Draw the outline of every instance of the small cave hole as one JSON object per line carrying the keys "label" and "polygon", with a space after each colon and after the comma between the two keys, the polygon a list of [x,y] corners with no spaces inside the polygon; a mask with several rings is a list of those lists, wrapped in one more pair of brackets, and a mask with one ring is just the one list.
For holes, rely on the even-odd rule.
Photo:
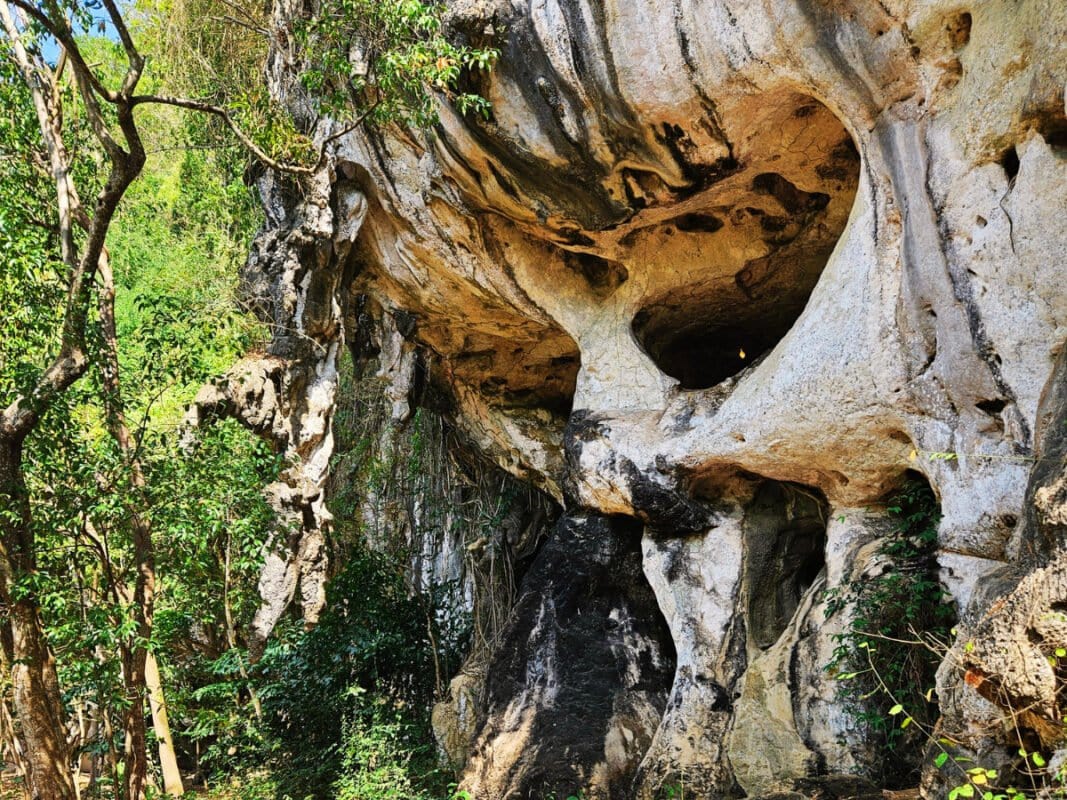
{"label": "small cave hole", "polygon": [[1067,148],[1067,129],[1054,129],[1042,134],[1047,145],[1055,150],[1061,150]]}
{"label": "small cave hole", "polygon": [[793,214],[800,212],[820,211],[826,208],[830,200],[830,196],[824,193],[816,192],[807,192],[800,189],[793,183],[778,173],[761,173],[755,177],[752,183],[752,187],[757,193],[772,195],[788,213]]}
{"label": "small cave hole", "polygon": [[674,219],[673,222],[680,231],[687,232],[714,233],[721,229],[724,225],[723,221],[714,215],[701,213],[692,213],[683,215]]}
{"label": "small cave hole", "polygon": [[565,264],[572,270],[582,276],[589,287],[597,297],[603,299],[609,296],[629,278],[628,270],[620,263],[587,253],[567,251],[564,256]]}
{"label": "small cave hole", "polygon": [[1033,127],[1055,154],[1061,158],[1065,156],[1064,152],[1067,147],[1067,118],[1062,107],[1057,104],[1050,107],[1045,107],[1036,113],[1031,123]]}
{"label": "small cave hole", "polygon": [[1018,175],[1020,170],[1020,159],[1016,148],[1013,146],[1005,150],[1000,157],[999,162],[1009,182],[1014,181]]}
{"label": "small cave hole", "polygon": [[991,416],[999,415],[1004,409],[1007,403],[1002,399],[993,399],[989,400],[984,400],[976,403],[976,407],[984,413]]}
{"label": "small cave hole", "polygon": [[973,20],[971,12],[962,12],[951,19],[947,26],[950,42],[953,49],[959,50],[966,46],[970,40]]}

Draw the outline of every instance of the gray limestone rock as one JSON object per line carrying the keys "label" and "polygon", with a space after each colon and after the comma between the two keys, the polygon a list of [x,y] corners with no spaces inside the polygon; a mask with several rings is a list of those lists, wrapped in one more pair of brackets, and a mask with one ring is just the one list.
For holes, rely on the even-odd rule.
{"label": "gray limestone rock", "polygon": [[[567,520],[539,556],[493,664],[477,723],[440,713],[453,750],[467,759],[459,784],[481,800],[585,789],[587,797],[647,797],[688,779],[701,796],[832,791],[795,782],[815,774],[867,771],[870,749],[823,672],[845,620],[826,621],[820,591],[867,575],[887,522],[879,504],[910,469],[928,479],[941,504],[940,573],[964,619],[996,627],[992,598],[1063,546],[1062,429],[1049,428],[1049,396],[1062,398],[1063,368],[1050,377],[1067,335],[1065,88],[1067,80],[1067,5],[1051,0],[886,3],[698,0],[465,0],[449,4],[452,35],[488,37],[503,52],[497,69],[477,86],[493,104],[489,120],[461,116],[445,102],[432,132],[357,131],[334,143],[328,166],[303,195],[268,186],[269,222],[244,277],[276,331],[268,365],[206,392],[201,408],[228,406],[300,458],[277,505],[312,511],[276,546],[265,580],[264,630],[301,584],[305,610],[316,606],[320,539],[329,526],[317,499],[329,456],[336,350],[345,339],[343,306],[359,292],[410,323],[407,348],[433,354],[431,380],[447,390],[455,423],[491,460],[564,504]],[[946,719],[988,720],[995,705],[952,677],[946,667],[940,686]],[[301,112],[291,64],[272,60],[273,91]],[[1017,691],[1048,703],[1049,679],[1035,672]],[[403,416],[407,396],[400,369],[392,406]],[[830,782],[850,797],[870,789]]]}

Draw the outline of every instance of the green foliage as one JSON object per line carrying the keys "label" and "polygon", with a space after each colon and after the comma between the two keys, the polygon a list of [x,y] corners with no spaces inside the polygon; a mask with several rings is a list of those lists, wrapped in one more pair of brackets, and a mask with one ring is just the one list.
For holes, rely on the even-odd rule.
{"label": "green foliage", "polygon": [[233,619],[236,637],[252,617],[259,602],[255,586],[262,563],[264,543],[274,515],[262,496],[262,486],[275,478],[281,465],[267,445],[229,420],[205,430],[192,450],[153,466],[151,485],[160,492],[154,503],[160,548],[159,568],[162,584],[154,634],[155,649],[164,656],[175,741],[184,752],[199,752],[199,767],[214,774],[235,766],[248,754],[263,749],[263,736],[252,709],[253,682],[248,673],[248,657],[242,646],[231,646],[227,620]]}
{"label": "green foliage", "polygon": [[[410,711],[386,697],[379,697],[359,703],[359,708],[350,714],[345,723],[343,733],[341,774],[333,788],[333,800],[438,800],[441,796],[443,773],[439,768],[435,748],[428,738],[424,727],[412,722]],[[353,692],[354,698],[358,701],[362,692]]]}
{"label": "green foliage", "polygon": [[[38,548],[37,571],[19,577],[14,591],[35,593],[57,660],[68,712],[89,720],[76,747],[93,758],[100,775],[85,796],[114,796],[122,766],[122,715],[129,709],[119,664],[120,643],[151,647],[160,662],[175,742],[183,761],[207,777],[269,764],[285,779],[255,776],[241,797],[325,796],[332,788],[344,798],[394,795],[415,798],[443,795],[426,716],[443,671],[451,671],[464,634],[440,609],[453,586],[413,594],[395,560],[346,541],[350,563],[331,589],[332,607],[314,632],[297,631],[288,619],[260,665],[249,664],[243,636],[257,605],[256,582],[273,516],[261,493],[282,466],[266,444],[231,422],[215,424],[193,444],[179,442],[183,410],[197,389],[259,343],[265,332],[236,307],[236,274],[262,216],[246,180],[247,161],[215,121],[163,107],[141,106],[136,117],[149,154],[143,175],[128,191],[109,231],[108,248],[117,283],[116,311],[124,404],[147,485],[140,488],[105,425],[100,370],[104,352],[99,320],[90,318],[89,356],[95,363],[84,378],[54,404],[26,445],[26,468]],[[320,110],[350,121],[367,111],[371,121],[432,124],[437,95],[450,99],[462,112],[487,109],[484,99],[456,90],[461,78],[492,66],[496,52],[451,44],[441,31],[441,6],[404,0],[331,2],[314,17],[296,23],[296,36],[308,65],[303,84],[325,92]],[[0,274],[0,398],[8,398],[35,382],[56,342],[69,280],[58,256],[55,196],[28,92],[6,58],[0,58],[0,243],[6,262]],[[313,156],[308,119],[301,128],[269,98],[260,78],[267,47],[265,8],[215,0],[147,0],[124,8],[150,64],[141,91],[193,95],[226,107],[274,159],[305,162]],[[158,579],[152,641],[137,642],[138,614],[126,595],[138,568],[131,543],[132,509],[148,522],[155,538]],[[84,200],[89,203],[103,181],[102,162],[89,143],[79,99],[64,80],[65,133]],[[124,55],[117,43],[93,34],[95,4],[64,3],[95,73],[109,86],[121,75]],[[419,477],[423,450],[417,421],[407,479]],[[368,69],[347,61],[354,40]],[[260,698],[266,713],[262,722],[254,711]]]}
{"label": "green foliage", "polygon": [[[263,80],[270,43],[270,5],[229,0],[137,0],[136,28],[149,62],[148,75],[162,81],[168,93],[194,98],[228,110],[236,123],[271,159],[296,164],[313,162],[318,154],[307,132],[299,128],[284,107],[271,96]],[[213,148],[217,157],[240,169],[254,165],[253,160],[218,116],[191,114],[186,124],[186,144]]]}
{"label": "green foliage", "polygon": [[442,4],[417,0],[323,0],[313,15],[294,26],[295,39],[303,50],[306,66],[301,76],[302,83],[323,111],[339,118],[352,118],[367,113],[377,122],[396,121],[426,126],[436,122],[435,94],[442,94],[453,101],[462,114],[472,110],[487,115],[489,103],[477,94],[455,91],[464,70],[489,70],[499,54],[495,49],[455,45],[444,36],[441,25]]}
{"label": "green foliage", "polygon": [[[265,336],[263,329],[237,306],[237,273],[246,256],[253,235],[263,216],[237,165],[207,150],[164,150],[150,157],[144,176],[131,188],[117,216],[109,242],[115,267],[117,288],[116,311],[123,378],[135,404],[152,403],[151,411],[162,427],[173,427],[203,381],[220,374]],[[188,117],[168,115],[156,119],[159,142],[180,142],[189,134]]]}
{"label": "green foliage", "polygon": [[[453,44],[441,29],[442,4],[412,0],[323,0],[308,16],[292,21],[292,37],[302,69],[300,80],[306,95],[297,105],[314,109],[314,118],[295,119],[269,93],[262,80],[270,44],[268,9],[261,5],[223,0],[141,0],[140,29],[147,34],[151,75],[162,75],[175,93],[195,97],[228,109],[236,124],[274,161],[310,165],[318,155],[311,134],[320,114],[348,123],[365,117],[374,123],[396,122],[426,127],[437,121],[435,97],[449,98],[460,112],[488,113],[488,102],[478,94],[457,88],[464,79],[491,68],[498,55],[495,49]],[[234,146],[234,136],[214,116],[195,119],[190,141],[202,144]],[[230,149],[230,157],[242,157],[241,149]]]}
{"label": "green foliage", "polygon": [[865,576],[840,589],[827,591],[826,617],[847,610],[853,615],[849,629],[835,636],[837,645],[828,668],[841,682],[840,695],[857,718],[882,739],[888,766],[885,780],[892,782],[911,779],[901,768],[901,764],[917,764],[926,740],[924,732],[937,720],[937,704],[930,689],[955,622],[955,608],[939,581],[936,555],[939,506],[927,482],[913,478],[888,500],[888,512],[896,524],[877,552],[885,567],[879,575]]}
{"label": "green foliage", "polygon": [[432,747],[427,715],[434,693],[433,645],[428,636],[427,605],[411,595],[398,568],[386,556],[361,548],[352,552],[344,569],[330,584],[327,610],[315,629],[270,646],[260,665],[263,701],[273,742],[271,761],[287,791],[296,796],[327,796],[330,786],[346,779],[345,790],[354,799],[364,786],[404,773],[402,784],[422,788],[441,777],[430,768]]}
{"label": "green foliage", "polygon": [[[229,750],[242,754],[261,746],[262,736],[249,709],[250,683],[241,670],[244,650],[227,645],[227,617],[246,625],[258,603],[255,588],[271,513],[262,496],[262,486],[277,474],[278,462],[266,445],[230,421],[207,430],[193,450],[183,451],[161,434],[145,438],[145,466],[152,500],[149,512],[156,540],[160,578],[153,646],[161,663],[176,744],[185,753],[199,752],[202,767],[235,766]],[[135,610],[108,590],[109,584],[130,582],[135,566],[128,548],[126,507],[121,501],[125,468],[108,437],[93,435],[94,425],[71,426],[70,421],[92,409],[72,403],[54,408],[33,444],[28,479],[37,499],[35,522],[41,550],[35,587],[59,666],[62,684],[71,709],[91,707],[117,730],[126,705],[116,654],[119,639],[135,631]],[[81,745],[84,753],[121,752],[121,742],[110,741],[99,731]],[[90,524],[109,554],[106,563],[84,532]],[[73,392],[70,401],[83,400]]]}
{"label": "green foliage", "polygon": [[[125,595],[136,571],[131,545],[131,507],[148,520],[154,533],[160,574],[154,647],[160,660],[179,747],[213,742],[204,719],[213,718],[213,730],[234,729],[249,695],[227,665],[237,652],[226,644],[224,603],[240,626],[250,620],[270,512],[261,489],[277,472],[277,462],[264,445],[233,425],[217,426],[191,452],[180,448],[176,432],[187,402],[204,381],[226,370],[262,333],[235,305],[236,274],[261,215],[239,169],[210,152],[173,149],[185,139],[188,117],[166,110],[137,113],[149,156],[142,179],[128,192],[109,233],[108,248],[119,286],[116,307],[125,406],[148,484],[147,491],[134,489],[129,465],[104,427],[99,365],[103,356],[98,319],[89,318],[88,355],[95,362],[84,378],[55,402],[25,445],[25,477],[33,512],[36,571],[19,577],[15,591],[35,593],[57,663],[67,711],[84,722],[76,748],[104,767],[87,796],[114,796],[122,759],[122,717],[130,703],[121,681],[118,644],[135,640],[137,612]],[[0,274],[0,405],[31,386],[55,349],[69,280],[60,260],[55,192],[29,94],[4,52],[0,58],[0,240],[6,263]],[[85,116],[70,81],[63,81],[64,134],[83,199],[90,203],[102,180],[101,165],[85,130]],[[122,55],[113,41],[83,37],[81,47],[104,81],[113,78]],[[223,578],[224,551],[229,551],[229,588]],[[227,691],[213,689],[228,680]]]}
{"label": "green foliage", "polygon": [[663,786],[659,791],[657,795],[657,800],[685,800],[685,793],[684,784],[680,782],[675,784],[668,784]]}
{"label": "green foliage", "polygon": [[9,59],[0,57],[0,251],[3,255],[3,268],[0,272],[0,400],[25,391],[36,382],[48,354],[55,348],[66,290],[63,266],[58,257],[57,223],[54,211],[54,191],[39,164],[44,158],[37,121],[28,90]]}

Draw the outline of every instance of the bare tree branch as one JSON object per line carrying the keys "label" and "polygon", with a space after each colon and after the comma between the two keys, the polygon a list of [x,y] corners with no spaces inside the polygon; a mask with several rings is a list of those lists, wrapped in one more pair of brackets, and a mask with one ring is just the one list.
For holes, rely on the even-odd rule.
{"label": "bare tree branch", "polygon": [[137,49],[122,16],[119,12],[113,0],[102,0],[115,27],[127,56],[130,67],[121,91],[124,94],[128,94],[134,90],[144,66],[144,58]]}
{"label": "bare tree branch", "polygon": [[212,20],[228,22],[243,28],[251,32],[265,37],[269,37],[270,33],[264,28],[254,25],[248,23],[229,15],[225,15],[220,17],[211,17]]}

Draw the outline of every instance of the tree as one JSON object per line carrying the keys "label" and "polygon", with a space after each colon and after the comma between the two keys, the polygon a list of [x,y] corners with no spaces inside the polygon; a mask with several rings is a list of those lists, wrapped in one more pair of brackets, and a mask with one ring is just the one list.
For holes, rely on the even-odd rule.
{"label": "tree", "polygon": [[[23,474],[23,444],[50,406],[87,370],[86,331],[94,275],[105,252],[106,233],[122,196],[144,165],[144,149],[134,122],[130,97],[143,71],[143,60],[133,54],[119,93],[92,86],[95,77],[76,47],[65,48],[63,59],[52,69],[37,52],[31,54],[24,42],[24,28],[6,3],[0,6],[0,14],[12,54],[30,92],[55,185],[61,258],[67,272],[68,294],[56,353],[26,391],[20,392],[0,413],[0,507],[4,508],[0,537],[0,600],[8,610],[7,628],[3,631],[5,665],[11,669],[15,705],[25,742],[28,793],[43,800],[72,800],[76,795],[65,734],[63,707],[55,664],[43,630],[37,600],[26,580],[35,573],[36,557],[30,503]],[[74,74],[91,126],[110,163],[109,174],[91,213],[84,208],[72,174],[72,160],[66,145],[63,127],[62,91],[58,82],[69,57],[74,63]],[[125,148],[114,138],[99,102],[101,96],[114,105]],[[52,20],[30,5],[25,10],[52,25]],[[61,16],[61,36],[73,44],[65,19]],[[115,18],[121,20],[112,1],[106,7]],[[81,242],[74,228],[80,224],[86,229]]]}
{"label": "tree", "polygon": [[[145,167],[146,153],[137,116],[142,107],[161,104],[215,117],[264,166],[299,177],[313,175],[325,165],[330,144],[368,120],[432,122],[431,92],[453,88],[463,67],[488,66],[496,54],[452,46],[440,35],[439,10],[411,0],[329,2],[297,27],[299,44],[323,67],[305,71],[305,86],[326,96],[320,108],[346,120],[340,125],[319,117],[302,132],[286,121],[266,126],[267,137],[246,134],[237,111],[209,100],[138,91],[147,64],[115,0],[99,0],[126,59],[116,80],[108,80],[85,54],[77,32],[92,28],[95,2],[9,0],[0,4],[7,63],[13,65],[32,107],[43,146],[43,166],[52,183],[54,222],[37,213],[48,235],[36,243],[42,248],[57,246],[64,298],[53,327],[36,330],[36,363],[19,357],[18,373],[2,385],[6,395],[0,415],[0,601],[7,613],[0,629],[0,658],[12,681],[14,709],[26,776],[26,795],[41,800],[73,800],[76,796],[64,705],[54,656],[42,621],[33,507],[25,478],[24,451],[27,440],[88,369],[93,355],[88,339],[94,295],[99,302],[101,399],[106,424],[130,478],[114,487],[128,521],[136,570],[132,586],[113,581],[111,588],[132,610],[134,624],[121,640],[122,676],[128,709],[125,715],[124,795],[129,800],[146,797],[148,768],[144,715],[156,579],[148,490],[138,442],[127,422],[119,364],[114,282],[106,240],[121,201]],[[95,171],[79,174],[70,141],[72,116],[83,122],[104,175],[97,188]],[[43,261],[31,246],[11,253],[24,266]],[[363,57],[351,61],[346,43],[355,35],[363,44]],[[458,93],[454,98],[461,108],[483,107],[475,96]],[[59,57],[47,59],[45,42],[52,42]],[[268,107],[268,118],[287,120]],[[90,206],[81,198],[96,193]]]}

